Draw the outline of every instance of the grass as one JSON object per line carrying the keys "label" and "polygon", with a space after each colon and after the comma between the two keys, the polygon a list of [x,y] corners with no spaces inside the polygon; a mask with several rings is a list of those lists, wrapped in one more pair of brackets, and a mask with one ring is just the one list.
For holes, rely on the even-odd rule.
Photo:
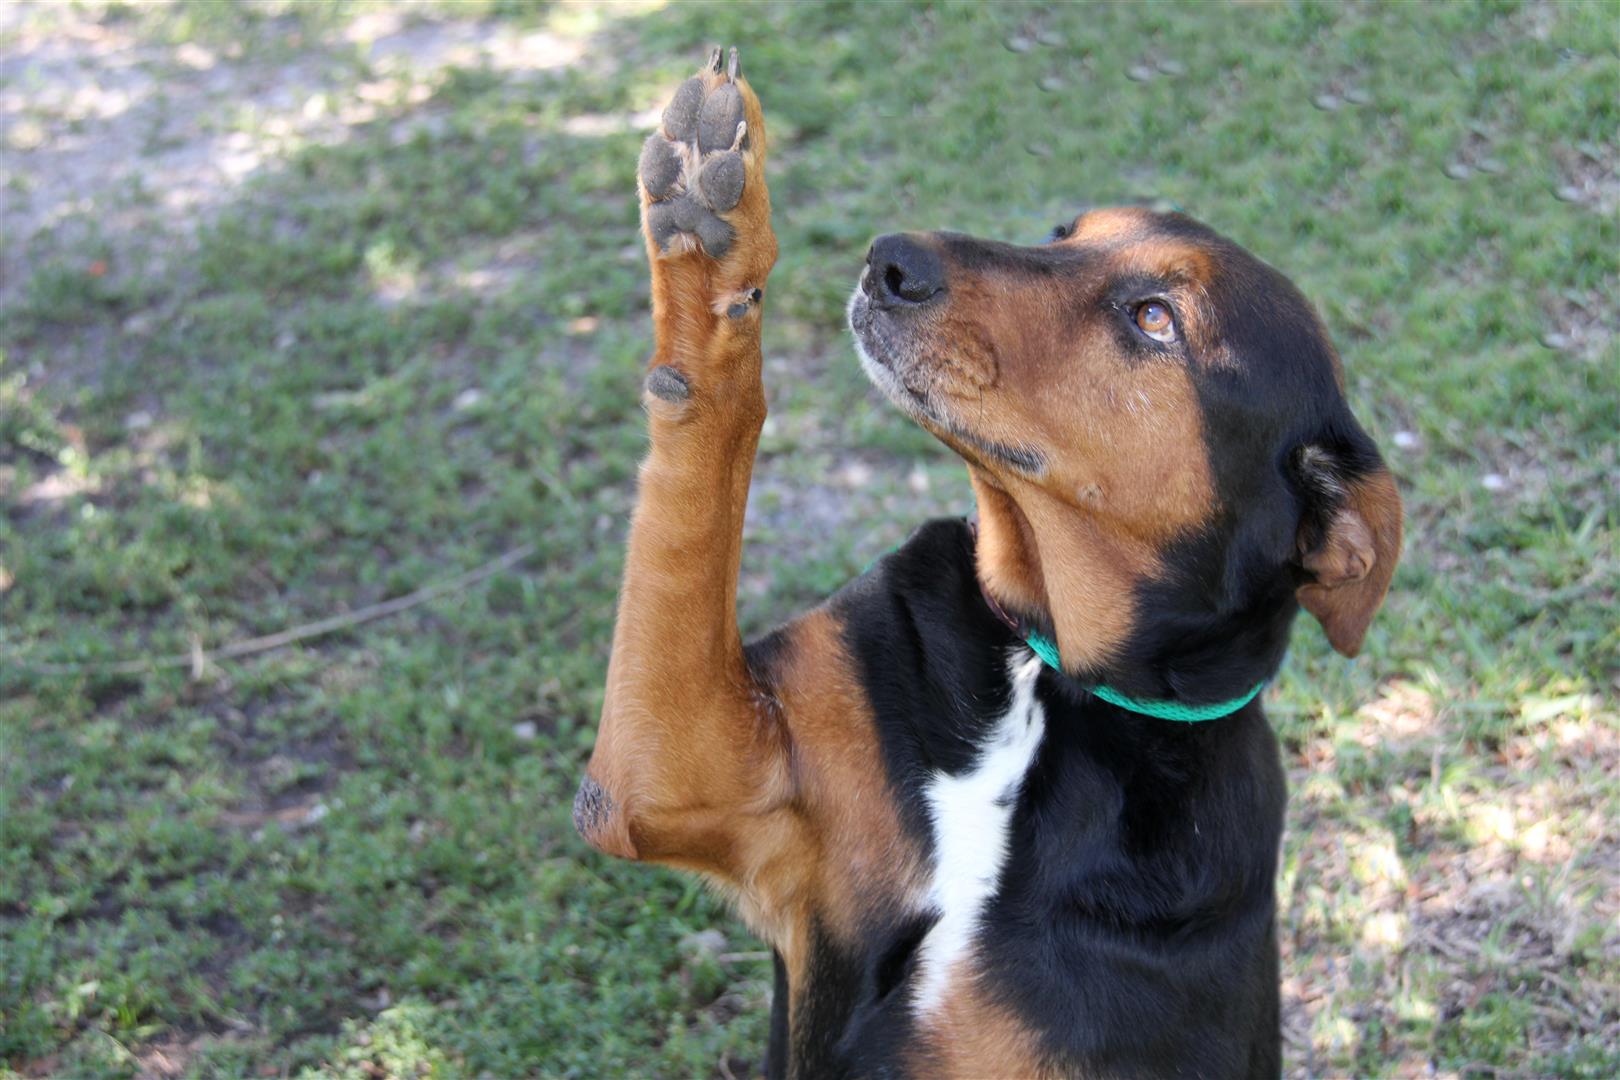
{"label": "grass", "polygon": [[[21,102],[1,159],[7,193],[23,201],[0,261],[0,575],[0,1076],[721,1075],[757,1066],[765,1035],[769,964],[718,903],[683,877],[597,858],[572,836],[566,808],[595,723],[641,427],[635,389],[650,330],[631,179],[644,116],[714,41],[739,43],[771,117],[778,263],[766,340],[770,407],[744,557],[743,620],[753,632],[817,599],[929,516],[967,508],[960,468],[867,391],[843,337],[839,310],[868,237],[887,228],[949,227],[1031,242],[1082,205],[1146,195],[1178,203],[1281,266],[1316,300],[1348,361],[1352,399],[1396,467],[1411,510],[1406,558],[1362,661],[1343,663],[1303,620],[1283,680],[1268,696],[1294,783],[1281,881],[1288,1069],[1292,1075],[1611,1075],[1620,1070],[1620,663],[1620,507],[1617,503],[1620,49],[1612,12],[1597,4],[1000,7],[989,5],[490,5],[405,10],[344,5],[38,8],[0,24],[0,100]],[[519,569],[404,614],[243,661],[132,676],[95,674],[96,663],[218,645],[411,592],[529,541],[539,552]],[[54,95],[29,52],[66,21],[135,63],[90,62],[89,95]],[[183,172],[195,151],[253,156],[241,183]],[[70,155],[133,126],[139,143],[87,170]],[[39,675],[42,661],[92,665],[77,675]],[[96,108],[124,85],[124,111]]]}

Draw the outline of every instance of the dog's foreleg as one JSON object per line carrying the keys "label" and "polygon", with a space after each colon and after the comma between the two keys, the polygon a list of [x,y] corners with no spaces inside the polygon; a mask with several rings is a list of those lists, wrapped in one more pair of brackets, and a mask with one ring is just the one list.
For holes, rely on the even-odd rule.
{"label": "dog's foreleg", "polygon": [[740,811],[758,800],[768,783],[774,736],[745,664],[736,618],[736,593],[746,496],[766,404],[761,383],[760,321],[765,279],[777,255],[763,175],[764,131],[758,101],[736,72],[714,60],[682,86],[641,156],[640,177],[644,229],[651,266],[655,349],[642,390],[652,445],[640,473],[598,739],[575,805],[575,824],[590,843],[611,854],[683,864],[724,876],[733,863],[734,828]]}

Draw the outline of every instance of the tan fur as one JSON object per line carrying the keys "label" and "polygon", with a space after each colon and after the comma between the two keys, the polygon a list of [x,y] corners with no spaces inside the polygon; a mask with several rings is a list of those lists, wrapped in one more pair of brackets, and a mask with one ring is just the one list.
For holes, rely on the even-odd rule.
{"label": "tan fur", "polygon": [[765,404],[760,378],[759,303],[744,317],[730,318],[727,309],[761,289],[777,253],[763,173],[765,131],[758,99],[742,84],[750,140],[742,201],[723,217],[736,230],[734,245],[721,261],[677,242],[665,253],[648,238],[656,342],[650,366],[672,365],[690,389],[682,402],[645,395],[652,449],[642,467],[598,736],[585,776],[602,791],[601,810],[580,822],[587,840],[604,852],[699,871],[734,899],[745,920],[782,955],[794,993],[806,985],[810,921],[849,944],[857,937],[856,914],[884,895],[903,903],[924,887],[920,854],[903,832],[883,768],[872,717],[835,619],[825,608],[810,612],[783,631],[787,641],[765,683],[746,664],[736,622],[736,588],[746,496]]}
{"label": "tan fur", "polygon": [[[918,320],[919,353],[929,359],[916,373],[947,411],[977,435],[1011,445],[1062,448],[1035,477],[986,455],[943,426],[924,424],[972,464],[983,541],[979,570],[992,595],[1013,610],[1051,619],[1066,667],[1105,665],[1130,634],[1136,585],[1159,570],[1158,554],[1173,538],[1209,520],[1217,508],[1212,472],[1203,450],[1202,419],[1190,373],[1181,365],[1140,363],[1124,353],[1114,335],[1052,303],[1045,291],[953,266],[951,304],[930,321]],[[1140,268],[1181,281],[1177,309],[1196,310],[1213,260],[1187,245],[1166,241],[1125,241],[1140,229],[1140,211],[1088,213],[1073,244],[1109,246],[1107,273]]]}
{"label": "tan fur", "polygon": [[1332,647],[1349,658],[1358,654],[1369,626],[1386,593],[1398,561],[1402,543],[1403,522],[1402,503],[1390,473],[1380,470],[1350,483],[1344,493],[1344,504],[1334,516],[1326,535],[1314,549],[1302,552],[1302,565],[1316,578],[1295,591],[1301,605],[1320,621]]}
{"label": "tan fur", "polygon": [[[738,236],[724,261],[676,245],[662,253],[648,235],[655,345],[649,366],[672,365],[690,386],[690,399],[679,406],[649,408],[651,451],[642,466],[598,737],[586,774],[606,791],[608,811],[586,838],[616,856],[672,861],[730,881],[745,873],[734,808],[758,798],[769,764],[783,755],[779,729],[763,722],[744,660],[734,612],[745,499],[766,403],[760,381],[759,305],[745,318],[731,319],[712,311],[714,298],[763,286],[777,253],[763,171],[767,142],[758,98],[740,82],[751,139],[744,155],[746,182],[740,203],[724,216]],[[723,77],[707,70],[702,76],[712,85]],[[643,215],[651,200],[642,190]]]}
{"label": "tan fur", "polygon": [[912,1075],[951,1080],[1054,1080],[1063,1077],[1073,1080],[1074,1072],[1061,1070],[1042,1058],[1035,1035],[984,991],[970,962],[963,962],[953,970],[948,993],[937,1012],[931,1014],[912,1065]]}
{"label": "tan fur", "polygon": [[1127,207],[1097,209],[1085,214],[1078,220],[1072,233],[1064,242],[1076,242],[1088,245],[1122,243],[1133,239],[1144,231],[1148,216],[1143,210]]}

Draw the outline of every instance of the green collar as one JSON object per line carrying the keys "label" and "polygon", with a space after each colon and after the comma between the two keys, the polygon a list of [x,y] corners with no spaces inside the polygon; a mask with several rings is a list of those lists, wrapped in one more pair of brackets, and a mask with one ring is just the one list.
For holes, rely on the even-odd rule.
{"label": "green collar", "polygon": [[[1198,722],[1218,719],[1236,712],[1254,700],[1267,683],[1263,679],[1247,692],[1232,700],[1202,705],[1196,705],[1170,700],[1146,700],[1132,698],[1105,685],[1097,684],[1088,689],[1093,695],[1122,709],[1155,718],[1185,722]],[[1052,639],[1037,632],[1031,632],[1023,636],[1026,643],[1046,665],[1061,673],[1062,669],[1058,647]],[[992,601],[993,610],[1005,618],[998,605]]]}
{"label": "green collar", "polygon": [[[1089,687],[1089,692],[1100,699],[1123,709],[1153,718],[1185,722],[1200,722],[1222,718],[1238,711],[1254,700],[1265,686],[1267,680],[1263,679],[1251,689],[1238,697],[1226,701],[1199,705],[1170,700],[1149,700],[1133,698],[1100,683]],[[1057,643],[1052,638],[1035,631],[1025,632],[1018,622],[1008,614],[980,581],[981,595],[993,614],[1023,640],[1047,666],[1062,674],[1068,674],[1063,668]]]}
{"label": "green collar", "polygon": [[[1253,688],[1236,698],[1211,704],[1197,705],[1169,700],[1153,700],[1135,699],[1100,683],[1090,687],[1089,692],[1100,699],[1128,711],[1155,718],[1191,723],[1217,719],[1233,714],[1253,701],[1265,687],[1268,680],[1263,678]],[[1046,665],[1061,674],[1067,674],[1062,668],[1058,646],[1054,640],[1038,632],[1025,633],[990,594],[980,581],[981,595],[993,613],[1027,644]],[[976,543],[978,532],[976,519],[969,518],[966,523]]]}

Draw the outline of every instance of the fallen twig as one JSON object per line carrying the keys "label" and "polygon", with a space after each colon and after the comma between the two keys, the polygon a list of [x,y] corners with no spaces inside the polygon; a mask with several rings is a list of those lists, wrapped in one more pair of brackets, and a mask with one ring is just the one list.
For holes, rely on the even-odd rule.
{"label": "fallen twig", "polygon": [[23,661],[21,666],[36,674],[58,676],[87,674],[100,675],[138,674],[160,669],[189,667],[198,672],[210,662],[262,653],[349,627],[397,614],[452,592],[459,591],[512,567],[534,553],[536,545],[529,543],[510,550],[490,562],[452,578],[423,587],[406,595],[269,634],[233,642],[211,651],[195,647],[186,653],[114,661],[71,663]]}

